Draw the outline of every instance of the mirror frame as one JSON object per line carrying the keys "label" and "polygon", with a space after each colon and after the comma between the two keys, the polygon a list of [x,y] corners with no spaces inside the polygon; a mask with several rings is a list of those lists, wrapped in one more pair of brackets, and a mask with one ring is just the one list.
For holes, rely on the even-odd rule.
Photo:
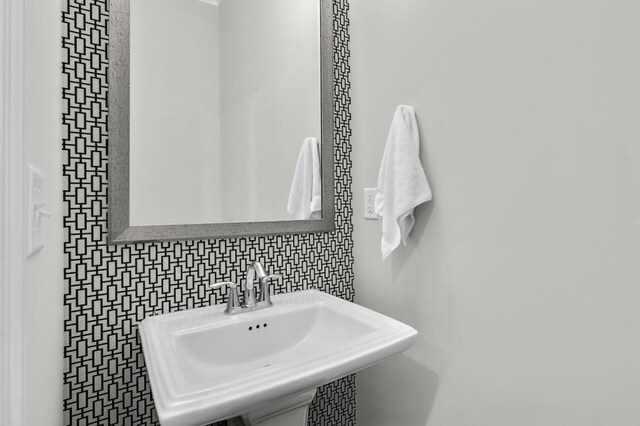
{"label": "mirror frame", "polygon": [[142,242],[203,239],[326,232],[335,230],[334,181],[334,120],[333,31],[333,0],[319,0],[320,20],[320,31],[321,129],[322,219],[314,220],[299,220],[171,225],[130,226],[129,175],[130,162],[129,151],[129,85],[129,71],[130,41],[129,34],[130,0],[109,0],[108,56],[109,60],[108,81],[108,231],[108,244],[118,244]]}

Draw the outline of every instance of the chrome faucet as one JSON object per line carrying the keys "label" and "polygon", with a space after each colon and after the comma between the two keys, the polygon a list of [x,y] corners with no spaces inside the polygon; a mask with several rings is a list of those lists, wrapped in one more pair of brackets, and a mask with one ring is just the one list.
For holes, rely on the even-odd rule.
{"label": "chrome faucet", "polygon": [[[250,308],[256,306],[256,292],[254,286],[254,281],[256,277],[258,278],[262,287],[262,280],[268,276],[259,262],[255,261],[248,266],[247,271],[245,285],[245,304],[247,308]],[[261,293],[263,288],[260,288]]]}
{"label": "chrome faucet", "polygon": [[[219,288],[227,286],[230,288],[225,314],[233,315],[257,310],[267,308],[272,306],[271,297],[268,285],[269,281],[276,279],[281,280],[283,275],[277,274],[272,274],[268,275],[265,271],[261,263],[254,261],[249,264],[244,287],[244,303],[240,303],[239,287],[238,283],[228,281],[216,283],[211,285],[212,288]],[[259,279],[259,290],[258,297],[256,297],[255,279]]]}

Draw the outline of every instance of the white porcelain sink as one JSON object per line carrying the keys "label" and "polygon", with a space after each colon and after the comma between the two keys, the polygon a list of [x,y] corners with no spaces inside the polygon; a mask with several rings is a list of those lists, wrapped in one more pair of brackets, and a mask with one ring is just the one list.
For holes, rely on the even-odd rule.
{"label": "white porcelain sink", "polygon": [[246,413],[308,391],[369,366],[410,347],[417,337],[417,332],[409,326],[368,309],[315,290],[273,296],[272,308],[230,316],[223,313],[225,307],[221,305],[150,317],[142,321],[139,326],[145,358],[158,417],[163,426],[197,426]]}

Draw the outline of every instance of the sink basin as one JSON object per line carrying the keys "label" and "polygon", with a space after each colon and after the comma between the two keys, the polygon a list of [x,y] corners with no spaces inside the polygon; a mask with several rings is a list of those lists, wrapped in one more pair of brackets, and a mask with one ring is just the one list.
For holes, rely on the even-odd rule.
{"label": "sink basin", "polygon": [[308,391],[369,366],[410,347],[417,337],[417,332],[409,326],[371,310],[316,290],[308,290],[274,296],[272,308],[230,316],[223,313],[225,307],[220,305],[149,317],[138,324],[158,418],[163,426],[196,426],[244,414],[250,411]]}

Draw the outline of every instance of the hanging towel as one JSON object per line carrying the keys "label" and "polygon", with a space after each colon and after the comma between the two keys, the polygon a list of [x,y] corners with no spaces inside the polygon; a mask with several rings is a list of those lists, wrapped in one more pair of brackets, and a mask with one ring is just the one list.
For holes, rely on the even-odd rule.
{"label": "hanging towel", "polygon": [[291,218],[297,220],[320,219],[322,214],[320,160],[320,145],[316,138],[309,137],[304,140],[299,154],[289,195],[287,207],[287,212]]}
{"label": "hanging towel", "polygon": [[419,133],[414,109],[410,106],[399,105],[396,110],[387,140],[378,177],[377,192],[375,199],[375,213],[382,217],[382,236],[381,247],[383,261],[387,258],[392,251],[398,247],[401,241],[406,246],[407,238],[415,223],[414,208],[420,204],[432,200],[432,193],[424,171],[419,158]]}

